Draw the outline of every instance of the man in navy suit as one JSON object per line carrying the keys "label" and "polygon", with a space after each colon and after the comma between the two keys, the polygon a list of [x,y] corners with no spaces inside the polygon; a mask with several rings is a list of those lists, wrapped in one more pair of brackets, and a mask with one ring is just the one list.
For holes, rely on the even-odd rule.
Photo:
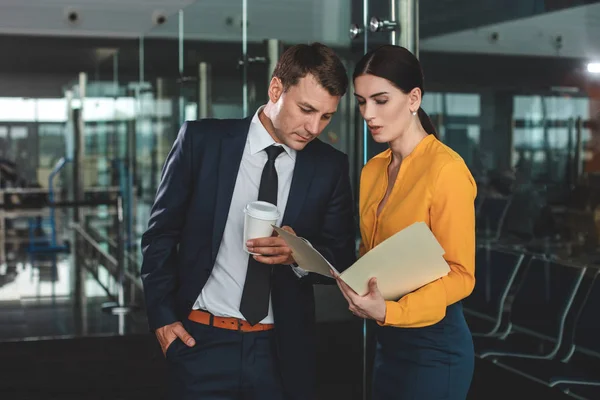
{"label": "man in navy suit", "polygon": [[332,50],[320,44],[294,46],[285,51],[278,63],[268,89],[269,100],[253,117],[239,120],[205,120],[188,122],[182,127],[165,163],[148,227],[142,238],[143,258],[142,272],[149,325],[156,334],[169,365],[169,396],[175,399],[203,399],[310,400],[316,398],[316,344],[313,284],[335,282],[296,267],[291,251],[280,237],[261,238],[246,244],[254,256],[248,254],[243,247],[244,206],[259,199],[275,204],[282,213],[278,225],[306,239],[339,270],[344,270],[355,261],[355,239],[353,204],[346,155],[317,139],[329,122],[348,86],[345,68]]}

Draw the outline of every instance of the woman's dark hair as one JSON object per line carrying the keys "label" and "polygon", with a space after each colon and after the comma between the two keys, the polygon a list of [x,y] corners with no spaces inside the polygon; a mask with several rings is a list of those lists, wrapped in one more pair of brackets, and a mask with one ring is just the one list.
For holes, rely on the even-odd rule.
{"label": "woman's dark hair", "polygon": [[[403,47],[392,45],[384,45],[365,54],[357,64],[353,74],[353,80],[362,75],[368,74],[386,79],[403,92],[407,94],[415,88],[419,88],[424,96],[424,88],[423,84],[424,80],[422,69],[419,61],[410,51]],[[426,132],[437,137],[437,132],[430,118],[422,108],[419,108],[418,115],[421,124]]]}

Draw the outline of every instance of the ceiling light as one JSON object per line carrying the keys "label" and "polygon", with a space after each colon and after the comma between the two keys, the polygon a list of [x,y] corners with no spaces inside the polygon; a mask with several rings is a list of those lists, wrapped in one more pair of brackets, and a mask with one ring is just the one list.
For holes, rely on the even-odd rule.
{"label": "ceiling light", "polygon": [[589,73],[594,73],[599,74],[600,72],[600,62],[592,62],[587,64],[587,69]]}

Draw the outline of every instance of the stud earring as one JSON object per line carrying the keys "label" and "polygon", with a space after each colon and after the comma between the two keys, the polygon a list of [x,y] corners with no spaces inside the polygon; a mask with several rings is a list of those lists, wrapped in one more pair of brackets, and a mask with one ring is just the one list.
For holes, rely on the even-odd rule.
{"label": "stud earring", "polygon": [[416,116],[417,112],[415,111],[413,111],[412,114],[414,116]]}

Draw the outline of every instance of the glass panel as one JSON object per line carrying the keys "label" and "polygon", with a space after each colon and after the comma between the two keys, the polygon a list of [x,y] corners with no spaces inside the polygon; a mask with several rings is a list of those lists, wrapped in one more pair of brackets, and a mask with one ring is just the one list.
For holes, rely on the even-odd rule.
{"label": "glass panel", "polygon": [[8,126],[1,126],[0,124],[0,157],[4,158],[5,157],[13,161],[12,157],[9,157],[9,149],[8,130]]}
{"label": "glass panel", "polygon": [[478,94],[454,93],[445,93],[446,111],[446,116],[467,116],[480,117],[480,99]]}
{"label": "glass panel", "polygon": [[589,140],[578,126],[577,120],[584,121],[589,120],[589,99],[566,96],[521,96],[514,96],[514,113],[515,123],[518,127],[513,130],[513,156],[511,164],[516,171],[521,177],[526,176],[546,183],[559,184],[572,181],[576,175],[582,172],[584,155],[577,145],[579,129],[580,133],[581,149],[585,148],[586,144]]}
{"label": "glass panel", "polygon": [[[479,192],[476,201],[477,221],[485,221],[494,218],[499,227],[494,236],[486,234],[484,226],[476,225],[478,250],[484,255],[475,266],[477,277],[474,292],[489,293],[494,280],[478,278],[497,275],[489,249],[510,247],[517,252],[539,253],[543,259],[565,258],[574,265],[587,264],[598,254],[600,223],[600,205],[597,198],[600,188],[600,126],[598,76],[590,66],[597,54],[595,43],[589,34],[599,24],[591,17],[600,11],[598,4],[584,1],[524,1],[508,7],[506,2],[486,2],[464,0],[460,11],[450,2],[420,1],[420,59],[424,67],[426,87],[425,103],[440,131],[444,142],[464,157],[477,182]],[[464,301],[468,325],[476,329],[486,316],[475,317],[468,298]],[[500,298],[487,298],[488,306],[502,303]],[[443,103],[431,98],[433,93],[443,95]],[[475,352],[484,351],[475,341]],[[466,97],[478,96],[477,103]],[[563,27],[577,27],[574,32]]]}
{"label": "glass panel", "polygon": [[65,129],[64,124],[52,124],[46,123],[38,125],[38,158],[37,181],[44,186],[46,185],[51,171],[60,159],[66,155]]}
{"label": "glass panel", "polygon": [[0,157],[4,158],[8,158],[9,153],[8,127],[6,126],[0,126]]}
{"label": "glass panel", "polygon": [[25,126],[12,126],[9,133],[10,139],[9,155],[15,162],[17,166],[17,170],[20,171],[20,177],[29,181],[35,177],[36,169],[35,160],[33,163],[29,156],[32,152],[32,148],[30,144],[31,141],[29,137],[29,128]]}
{"label": "glass panel", "polygon": [[[142,58],[140,75],[144,77],[143,88],[137,95],[138,107],[136,137],[136,180],[140,185],[137,210],[139,222],[136,228],[138,236],[145,228],[149,209],[154,199],[163,164],[180,127],[184,121],[199,118],[199,95],[201,79],[207,78],[207,98],[201,101],[209,103],[206,108],[209,112],[207,116],[219,118],[241,118],[243,113],[242,76],[238,62],[241,58],[241,19],[242,1],[226,3],[216,1],[195,3],[168,17],[163,24],[155,26],[145,34],[139,44]],[[200,63],[206,63],[209,73],[200,77]],[[217,40],[218,42],[207,43],[206,40]]]}
{"label": "glass panel", "polygon": [[[242,39],[244,33],[243,22],[247,20],[244,16],[244,0],[226,2],[212,0],[204,2],[197,2],[184,10],[183,46],[185,57],[183,61],[185,76],[183,94],[190,113],[194,106],[197,106],[196,116],[202,108],[205,103],[207,116],[218,118],[244,118],[248,112],[244,110],[245,103],[248,110],[251,107],[248,102],[263,94],[262,88],[257,88],[251,84],[244,90],[244,69],[243,56],[245,45]],[[250,46],[246,52],[250,58],[264,56],[264,53],[256,53],[252,45],[245,42]],[[261,69],[261,61],[248,63],[248,73]],[[205,78],[209,83],[205,92],[201,90]],[[254,3],[248,0],[245,10],[250,10]],[[247,32],[251,31],[253,24],[247,27]],[[248,94],[244,101],[244,93]],[[198,98],[200,94],[206,98]],[[202,68],[206,68],[206,74]]]}
{"label": "glass panel", "polygon": [[[162,24],[156,24],[148,31],[144,33],[140,45],[141,60],[140,65],[140,75],[143,79],[137,98],[139,112],[136,121],[136,169],[137,173],[136,180],[140,185],[137,211],[140,219],[146,217],[155,195],[162,167],[175,137],[181,120],[178,83],[181,75],[181,60],[183,55],[180,48],[180,13],[174,13],[167,16]],[[140,235],[146,226],[140,225],[136,227],[136,235]]]}
{"label": "glass panel", "polygon": [[[98,242],[105,252],[118,260],[120,245],[127,251],[132,247],[137,247],[132,231],[135,224],[134,199],[136,184],[134,177],[136,114],[137,110],[136,95],[139,85],[130,84],[127,80],[138,78],[119,74],[119,51],[114,51],[109,56],[99,59],[96,69],[93,74],[81,74],[74,84],[65,86],[65,101],[68,106],[68,121],[65,127],[65,151],[73,160],[77,160],[75,135],[82,126],[82,157],[76,166],[82,171],[83,199],[89,201],[95,200],[107,203],[90,209],[79,209],[83,219],[81,227]],[[79,263],[86,262],[98,263],[92,268],[97,268],[96,274],[99,281],[112,295],[117,296],[119,292],[117,269],[113,262],[100,256],[100,259],[85,260],[79,259]],[[115,199],[118,193],[122,196],[123,224],[117,224],[117,207]],[[65,175],[70,179],[66,186],[73,189],[75,180],[66,170]],[[126,272],[131,266],[128,262],[121,265]],[[82,237],[78,237],[81,246],[86,246],[86,241]],[[134,269],[136,277],[138,271],[137,264]]]}

